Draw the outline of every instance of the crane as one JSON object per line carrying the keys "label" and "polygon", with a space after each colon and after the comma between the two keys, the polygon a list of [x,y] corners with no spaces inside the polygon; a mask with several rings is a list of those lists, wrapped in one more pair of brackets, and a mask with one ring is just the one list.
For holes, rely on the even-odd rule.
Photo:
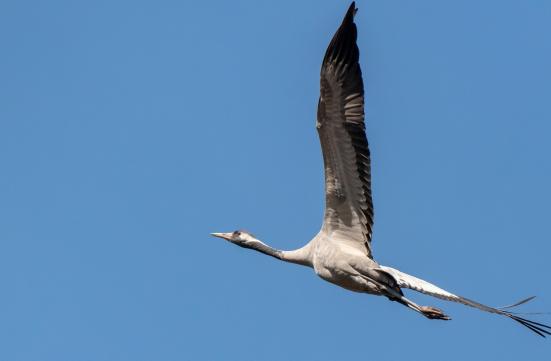
{"label": "crane", "polygon": [[527,302],[535,297],[530,297],[509,306],[498,308],[490,307],[447,291],[426,281],[393,268],[381,265],[373,258],[371,243],[374,216],[371,189],[370,153],[365,132],[364,115],[364,91],[359,59],[359,50],[357,44],[357,29],[353,19],[357,11],[353,1],[331,41],[323,59],[320,77],[320,95],[318,105],[316,127],[319,135],[323,156],[325,179],[325,208],[323,224],[318,234],[302,248],[289,251],[278,250],[267,245],[247,231],[239,230],[228,233],[212,233],[212,235],[226,240],[241,247],[252,249],[280,260],[313,268],[317,275],[327,281],[351,291],[384,296],[405,306],[430,319],[449,320],[449,316],[436,307],[418,305],[404,296],[403,288],[414,290],[440,299],[456,302],[488,312],[501,315],[516,321],[542,337],[551,334],[550,326],[523,318],[509,309]]}

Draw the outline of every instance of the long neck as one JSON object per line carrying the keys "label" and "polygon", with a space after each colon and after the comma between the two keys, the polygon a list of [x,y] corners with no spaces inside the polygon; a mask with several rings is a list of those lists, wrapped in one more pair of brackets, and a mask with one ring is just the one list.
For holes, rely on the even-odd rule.
{"label": "long neck", "polygon": [[311,253],[310,250],[311,248],[309,244],[299,249],[290,251],[284,251],[273,248],[269,246],[258,240],[247,246],[250,248],[283,261],[302,265],[312,267]]}
{"label": "long neck", "polygon": [[247,248],[250,248],[280,260],[282,260],[283,251],[279,250],[276,249],[269,246],[258,240],[255,240],[255,242],[248,245],[247,244]]}

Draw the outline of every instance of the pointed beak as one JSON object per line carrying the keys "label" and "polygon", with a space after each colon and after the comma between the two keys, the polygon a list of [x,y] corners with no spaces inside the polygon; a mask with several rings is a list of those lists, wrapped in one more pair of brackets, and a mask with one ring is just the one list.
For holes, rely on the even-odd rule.
{"label": "pointed beak", "polygon": [[232,233],[211,233],[212,236],[220,238],[227,240],[230,240],[232,236]]}

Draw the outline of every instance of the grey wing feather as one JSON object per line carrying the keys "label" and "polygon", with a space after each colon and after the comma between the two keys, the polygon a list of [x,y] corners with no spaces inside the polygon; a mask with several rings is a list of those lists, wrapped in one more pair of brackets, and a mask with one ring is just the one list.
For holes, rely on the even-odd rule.
{"label": "grey wing feather", "polygon": [[331,235],[330,239],[347,244],[363,251],[367,256],[371,257],[371,241],[373,221],[373,208],[371,190],[370,154],[365,133],[364,116],[364,91],[359,59],[359,51],[356,43],[357,35],[356,25],[354,24],[355,4],[352,3],[341,25],[334,36],[327,50],[322,64],[320,84],[320,97],[318,106],[317,127],[323,152],[325,176],[326,207],[322,231]]}
{"label": "grey wing feather", "polygon": [[456,295],[440,288],[428,282],[400,271],[390,267],[380,266],[381,269],[391,275],[396,281],[399,287],[411,289],[440,299],[460,303],[487,312],[497,314],[508,317],[528,328],[532,331],[543,337],[550,334],[551,327],[547,325],[523,318],[512,312],[505,310],[528,302],[535,297],[531,297],[522,300],[512,305],[499,308],[491,307],[477,302],[461,296]]}

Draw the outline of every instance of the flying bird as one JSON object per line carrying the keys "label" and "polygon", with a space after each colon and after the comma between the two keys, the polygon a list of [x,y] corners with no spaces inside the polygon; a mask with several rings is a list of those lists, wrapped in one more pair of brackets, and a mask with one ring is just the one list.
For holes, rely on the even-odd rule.
{"label": "flying bird", "polygon": [[322,62],[320,78],[320,95],[318,105],[316,127],[319,135],[323,156],[325,175],[325,208],[323,224],[318,234],[302,248],[289,251],[278,250],[267,245],[248,232],[239,230],[231,233],[212,233],[213,236],[219,237],[239,246],[255,250],[280,260],[313,268],[317,275],[327,281],[352,291],[384,296],[409,308],[430,319],[450,320],[448,316],[436,307],[418,305],[404,296],[402,289],[410,289],[445,300],[456,302],[488,312],[501,315],[516,321],[542,337],[551,335],[550,326],[523,318],[509,309],[529,301],[533,296],[509,306],[498,308],[490,307],[442,289],[426,281],[393,268],[381,265],[373,258],[371,243],[374,216],[371,189],[370,153],[365,132],[364,117],[364,91],[357,44],[357,29],[353,19],[357,11],[353,1],[340,26],[330,42]]}

